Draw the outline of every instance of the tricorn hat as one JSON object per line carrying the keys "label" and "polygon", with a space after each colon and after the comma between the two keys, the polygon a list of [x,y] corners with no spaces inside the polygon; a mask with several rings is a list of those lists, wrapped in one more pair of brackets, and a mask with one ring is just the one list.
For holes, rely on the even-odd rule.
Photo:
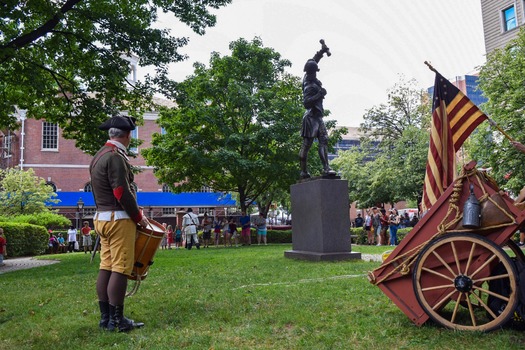
{"label": "tricorn hat", "polygon": [[136,123],[136,119],[132,117],[126,116],[115,116],[111,118],[110,118],[104,122],[104,123],[99,126],[99,129],[104,130],[108,130],[112,128],[116,128],[121,130],[128,131],[134,130],[136,126],[135,121]]}

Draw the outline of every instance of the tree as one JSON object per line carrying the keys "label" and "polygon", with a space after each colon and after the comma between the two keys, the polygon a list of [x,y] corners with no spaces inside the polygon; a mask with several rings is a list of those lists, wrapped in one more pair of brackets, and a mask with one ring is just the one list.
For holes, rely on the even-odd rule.
{"label": "tree", "polygon": [[389,90],[387,103],[369,109],[364,116],[364,120],[359,130],[365,133],[361,140],[361,147],[340,153],[338,158],[333,161],[334,168],[341,172],[343,177],[351,180],[349,184],[350,201],[358,201],[360,206],[370,206],[382,203],[394,203],[401,200],[414,199],[420,199],[423,186],[429,140],[428,129],[430,118],[430,108],[425,92],[415,87],[415,80],[407,82],[402,81]]}
{"label": "tree", "polygon": [[56,195],[51,187],[47,185],[44,179],[37,177],[32,169],[25,171],[15,168],[10,168],[5,170],[0,169],[0,207],[3,215],[11,216],[25,214],[41,213],[50,209],[45,204],[52,203],[58,203],[58,200],[53,199]]}
{"label": "tree", "polygon": [[242,38],[230,44],[231,56],[221,56],[217,53],[212,53],[209,68],[200,63],[195,64],[195,73],[179,84],[176,94],[177,107],[161,112],[159,123],[166,133],[162,135],[154,135],[151,149],[142,151],[147,163],[155,168],[155,172],[160,181],[171,185],[174,191],[198,190],[203,186],[208,186],[216,191],[237,192],[242,211],[256,200],[261,208],[267,208],[275,193],[288,188],[299,176],[298,154],[301,141],[299,130],[303,111],[300,79],[284,72],[291,64],[271,48],[265,48],[258,37],[249,42]]}
{"label": "tree", "polygon": [[[479,79],[479,87],[487,98],[487,102],[482,105],[484,112],[514,139],[525,144],[525,120],[523,116],[523,106],[525,106],[525,32],[522,27],[516,39],[512,41],[504,48],[495,50],[488,55],[486,64],[481,68]],[[511,146],[501,133],[484,123],[478,127],[475,133],[466,143],[465,147],[471,158],[477,160],[480,166],[492,168],[491,174],[499,185],[517,194],[525,183],[525,156]]]}
{"label": "tree", "polygon": [[416,126],[421,127],[428,116],[428,104],[423,101],[428,100],[426,92],[416,87],[416,82],[414,78],[406,82],[402,76],[399,82],[387,91],[387,103],[375,106],[366,111],[363,122],[360,127],[367,137],[381,141],[383,145],[389,146],[389,142],[396,140],[401,137],[404,131],[410,126]]}
{"label": "tree", "polygon": [[[201,35],[206,27],[215,25],[215,17],[208,12],[208,8],[219,8],[232,0],[171,1],[123,0],[116,1],[98,0],[17,1],[7,0],[0,7],[0,77],[0,127],[16,128],[16,108],[26,109],[28,117],[59,123],[65,137],[75,139],[79,148],[94,154],[106,137],[97,127],[109,116],[124,111],[139,118],[144,111],[153,109],[152,97],[155,92],[161,92],[174,85],[167,77],[169,63],[180,61],[186,58],[177,51],[188,42],[187,38],[173,37],[168,30],[154,28],[159,10],[173,15]],[[155,66],[155,74],[147,76],[144,81],[135,84],[129,79],[130,67],[128,59],[136,55],[140,66]]]}

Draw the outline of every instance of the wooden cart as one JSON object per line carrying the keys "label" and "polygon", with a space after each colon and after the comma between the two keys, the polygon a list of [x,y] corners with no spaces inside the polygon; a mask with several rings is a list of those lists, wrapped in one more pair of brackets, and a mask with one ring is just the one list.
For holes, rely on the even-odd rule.
{"label": "wooden cart", "polygon": [[[518,284],[516,267],[513,259],[525,260],[523,252],[512,240],[513,235],[525,220],[525,212],[515,206],[512,199],[500,192],[496,184],[483,172],[476,170],[474,161],[465,166],[461,175],[445,192],[412,230],[393,251],[379,268],[369,273],[369,281],[376,285],[417,325],[423,325],[429,318],[450,329],[488,331],[502,327],[513,315],[518,302]],[[477,229],[466,229],[462,225],[464,203],[469,196],[471,184],[481,207],[481,227]],[[508,286],[508,291],[497,293],[490,285],[495,283],[502,283]],[[513,250],[515,258],[511,258],[502,247],[507,247]],[[494,311],[489,305],[493,305],[495,301],[504,306]]]}

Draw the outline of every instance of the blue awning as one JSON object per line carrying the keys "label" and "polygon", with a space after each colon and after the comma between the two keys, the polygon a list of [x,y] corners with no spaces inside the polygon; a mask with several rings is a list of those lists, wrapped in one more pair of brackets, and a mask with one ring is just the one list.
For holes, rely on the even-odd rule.
{"label": "blue awning", "polygon": [[[232,207],[236,206],[236,201],[232,198],[230,194],[224,194],[217,192],[193,192],[189,193],[153,192],[137,192],[137,199],[139,206],[146,207]],[[52,208],[71,207],[76,208],[80,197],[84,203],[84,207],[94,207],[95,205],[92,192],[57,192],[57,197],[53,198],[61,201],[55,204],[49,204]]]}

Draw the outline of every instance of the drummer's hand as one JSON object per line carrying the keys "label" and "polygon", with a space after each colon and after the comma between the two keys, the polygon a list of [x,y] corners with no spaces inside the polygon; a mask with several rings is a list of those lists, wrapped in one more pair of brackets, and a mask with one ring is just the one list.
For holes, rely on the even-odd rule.
{"label": "drummer's hand", "polygon": [[141,227],[146,227],[149,225],[149,221],[148,220],[144,215],[139,223],[138,221],[138,225],[143,226]]}

